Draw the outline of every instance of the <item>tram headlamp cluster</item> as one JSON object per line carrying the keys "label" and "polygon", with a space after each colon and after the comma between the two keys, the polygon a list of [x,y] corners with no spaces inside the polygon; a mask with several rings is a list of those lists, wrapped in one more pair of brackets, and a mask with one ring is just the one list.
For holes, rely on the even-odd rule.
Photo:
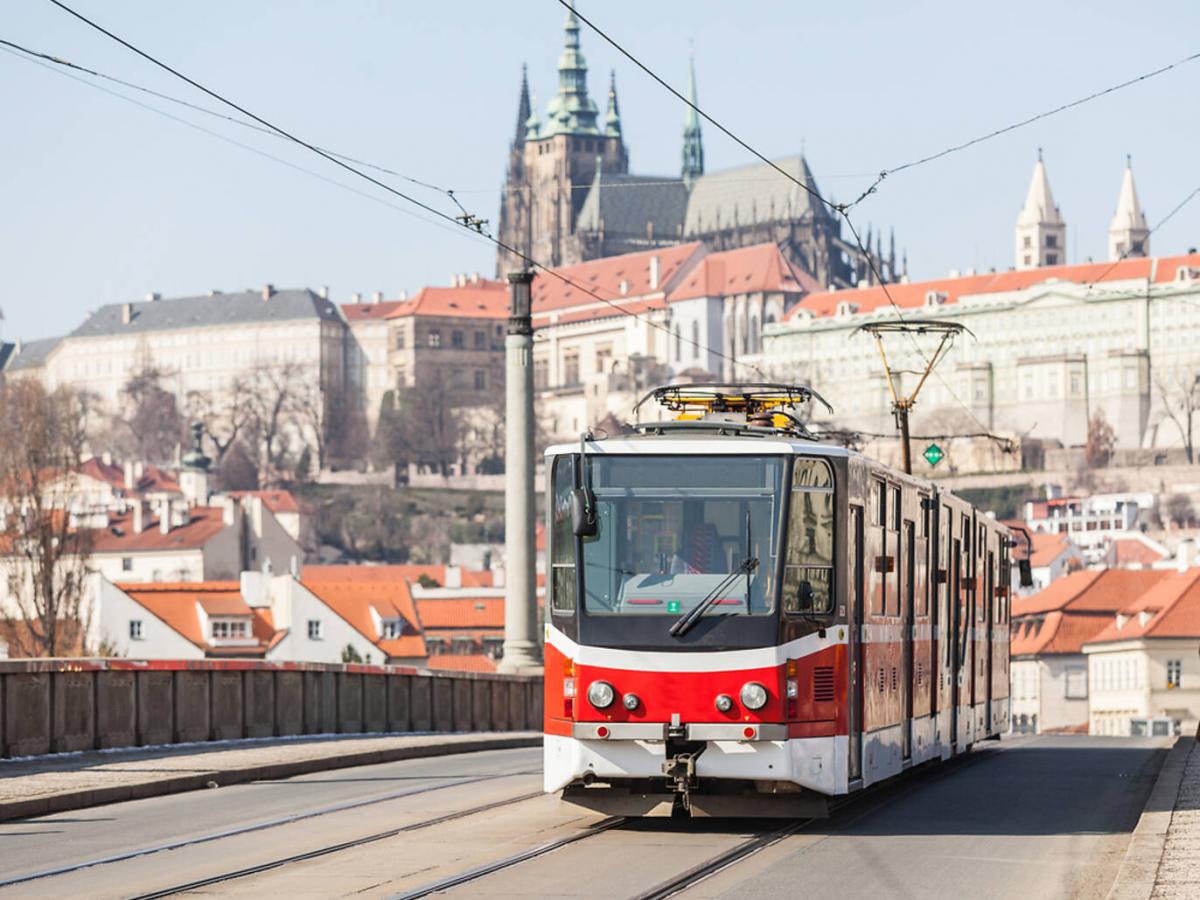
{"label": "tram headlamp cluster", "polygon": [[625,694],[623,697],[623,704],[626,709],[630,711],[636,710],[640,705],[640,698],[634,693],[630,692]]}
{"label": "tram headlamp cluster", "polygon": [[768,700],[768,692],[764,686],[756,682],[748,682],[741,687],[740,696],[742,703],[747,709],[754,710],[758,710],[764,707]]}
{"label": "tram headlamp cluster", "polygon": [[613,686],[607,682],[598,680],[591,683],[588,688],[587,695],[589,701],[596,709],[604,709],[612,705],[616,696]]}
{"label": "tram headlamp cluster", "polygon": [[733,706],[733,700],[728,694],[719,694],[714,701],[715,708],[720,712],[725,713],[729,712]]}

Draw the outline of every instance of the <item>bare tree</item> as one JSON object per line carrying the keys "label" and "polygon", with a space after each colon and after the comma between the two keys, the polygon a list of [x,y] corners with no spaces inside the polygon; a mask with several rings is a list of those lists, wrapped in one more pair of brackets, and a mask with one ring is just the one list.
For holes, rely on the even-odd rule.
{"label": "bare tree", "polygon": [[276,364],[261,363],[250,368],[245,376],[248,392],[246,399],[246,446],[257,455],[259,479],[263,484],[274,484],[286,479],[292,469],[291,452],[306,439],[299,414],[299,399],[309,377],[307,369],[296,361]]}
{"label": "bare tree", "polygon": [[1165,510],[1168,520],[1178,527],[1188,527],[1195,516],[1193,504],[1187,495],[1177,493],[1169,496],[1165,503]]}
{"label": "bare tree", "polygon": [[185,399],[185,409],[189,420],[202,422],[205,433],[213,445],[215,461],[219,467],[224,461],[226,454],[235,446],[246,430],[250,416],[250,395],[253,389],[251,379],[244,372],[232,379],[227,389],[211,392],[192,390]]}
{"label": "bare tree", "polygon": [[80,463],[85,439],[82,410],[77,396],[65,386],[49,392],[37,379],[22,379],[0,387],[0,483],[2,490],[3,530],[0,534],[8,564],[13,607],[21,628],[9,630],[18,654],[33,656],[56,656],[71,652],[81,644],[86,631],[85,580],[91,548],[90,531],[72,527],[71,507],[76,491],[75,474]]}
{"label": "bare tree", "polygon": [[1200,407],[1200,374],[1191,369],[1178,369],[1169,375],[1159,374],[1155,377],[1155,382],[1165,414],[1176,426],[1180,432],[1188,464],[1194,463],[1194,450],[1193,427],[1194,419]]}
{"label": "bare tree", "polygon": [[163,388],[163,382],[171,374],[155,365],[147,356],[138,369],[132,372],[122,388],[123,412],[119,420],[126,430],[132,450],[138,459],[160,462],[170,459],[180,441],[184,431],[184,421],[179,411],[174,393]]}
{"label": "bare tree", "polygon": [[1115,432],[1107,421],[1102,409],[1097,409],[1088,424],[1087,442],[1085,448],[1085,463],[1090,468],[1100,468],[1106,466],[1111,459],[1115,445]]}

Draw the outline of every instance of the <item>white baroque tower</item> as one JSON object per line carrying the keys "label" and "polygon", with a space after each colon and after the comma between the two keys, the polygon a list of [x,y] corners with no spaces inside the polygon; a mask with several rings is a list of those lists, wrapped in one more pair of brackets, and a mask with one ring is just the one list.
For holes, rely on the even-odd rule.
{"label": "white baroque tower", "polygon": [[1024,205],[1018,217],[1015,230],[1015,262],[1017,270],[1044,266],[1060,265],[1066,262],[1066,225],[1052,195],[1040,149]]}
{"label": "white baroque tower", "polygon": [[1120,190],[1116,212],[1112,220],[1109,231],[1109,260],[1114,261],[1128,257],[1143,257],[1149,254],[1149,230],[1144,213],[1139,202],[1132,172],[1131,160],[1128,156]]}

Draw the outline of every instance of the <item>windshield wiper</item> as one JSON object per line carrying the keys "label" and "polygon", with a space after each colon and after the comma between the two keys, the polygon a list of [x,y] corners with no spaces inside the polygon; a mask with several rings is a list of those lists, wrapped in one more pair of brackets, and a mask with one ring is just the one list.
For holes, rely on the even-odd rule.
{"label": "windshield wiper", "polygon": [[742,574],[750,575],[758,566],[759,560],[754,557],[747,557],[737,567],[734,571],[725,576],[696,607],[686,613],[670,627],[669,632],[672,636],[678,637],[682,635],[693,626],[724,591]]}

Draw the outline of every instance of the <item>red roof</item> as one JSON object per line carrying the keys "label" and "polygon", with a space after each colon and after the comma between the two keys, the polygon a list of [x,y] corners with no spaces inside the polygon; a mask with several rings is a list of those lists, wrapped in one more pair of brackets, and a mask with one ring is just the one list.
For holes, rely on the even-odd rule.
{"label": "red roof", "polygon": [[[119,583],[115,586],[190,642],[208,652],[224,655],[261,656],[283,636],[284,632],[276,632],[269,612],[262,610],[252,610],[243,602],[238,581],[228,582],[162,583]],[[258,643],[248,646],[212,646],[203,631],[197,607],[203,608],[208,615],[251,615],[251,635]]]}
{"label": "red roof", "polygon": [[439,628],[485,628],[504,629],[504,598],[497,597],[481,598],[458,597],[450,598],[420,598],[416,602],[422,624],[426,629]]}
{"label": "red roof", "polygon": [[1071,548],[1071,542],[1067,534],[1031,532],[1032,550],[1031,554],[1022,534],[1018,533],[1018,544],[1013,553],[1014,559],[1030,558],[1032,567],[1039,568],[1049,566]]}
{"label": "red roof", "polygon": [[476,282],[454,287],[423,287],[412,300],[401,302],[387,316],[388,320],[410,316],[460,317],[490,319],[506,319],[509,314],[509,288],[505,282],[482,279]]}
{"label": "red roof", "polygon": [[1075,612],[1115,612],[1149,589],[1166,575],[1165,571],[1108,569],[1078,571],[1059,578],[1041,591],[1028,597],[1014,598],[1012,605],[1012,618],[1064,610]]}
{"label": "red roof", "polygon": [[254,491],[229,491],[226,495],[240,500],[249,497],[257,497],[261,499],[266,507],[273,513],[299,513],[300,509],[299,504],[295,497],[288,490],[258,490]]}
{"label": "red roof", "polygon": [[902,308],[918,308],[924,306],[927,292],[934,291],[944,294],[944,303],[954,303],[964,296],[1015,291],[1052,281],[1082,284],[1115,282],[1150,278],[1157,284],[1174,281],[1179,267],[1200,268],[1200,253],[1181,256],[1127,259],[1114,264],[1106,262],[1043,267],[903,284],[888,284],[886,291],[880,286],[810,294],[787,315],[789,320],[806,311],[819,317],[834,315],[839,302],[846,301],[857,305],[859,314],[890,304],[889,298]]}
{"label": "red roof", "polygon": [[1109,564],[1121,567],[1138,565],[1148,566],[1167,558],[1169,554],[1163,550],[1157,549],[1139,535],[1117,538],[1111,541],[1109,548]]}
{"label": "red roof", "polygon": [[1091,639],[1088,643],[1114,642],[1143,638],[1200,638],[1200,567],[1181,572],[1161,573],[1167,576],[1135,600],[1120,610],[1120,615],[1110,620],[1106,628]]}
{"label": "red roof", "polygon": [[[704,253],[704,245],[697,242],[599,259],[571,266],[558,267],[556,271],[579,287],[574,286],[551,274],[541,274],[533,281],[533,316],[571,307],[598,304],[608,311],[597,310],[597,316],[621,314],[588,292],[593,292],[625,310],[624,298],[645,300],[648,295],[663,297],[667,288],[673,286],[673,281],[695,258]],[[658,284],[651,288],[651,260],[658,257]]]}
{"label": "red roof", "polygon": [[820,283],[787,260],[775,243],[768,243],[708,254],[683,277],[667,296],[669,302],[701,297],[719,297],[728,295],[764,292],[782,292],[809,293],[820,289]]}
{"label": "red roof", "polygon": [[201,548],[225,528],[222,509],[217,507],[193,507],[190,511],[190,520],[185,524],[171,528],[167,534],[161,533],[157,518],[148,512],[144,516],[142,533],[133,532],[133,512],[111,516],[107,528],[93,530],[93,553],[115,553],[192,550]]}
{"label": "red roof", "polygon": [[[310,569],[325,569],[338,567],[310,567],[305,570],[303,584],[313,594],[348,623],[390,657],[424,657],[426,653],[416,610],[406,580],[394,576],[387,578],[376,577],[362,578],[310,577]],[[385,639],[376,624],[376,615],[381,620],[402,620],[401,631],[398,637]],[[340,567],[346,569],[360,569],[370,572],[376,567]]]}
{"label": "red roof", "polygon": [[1012,656],[1017,656],[1081,652],[1081,647],[1103,630],[1109,621],[1107,616],[1096,614],[1074,614],[1069,612],[1053,611],[1040,620],[1034,619],[1028,622],[1018,622],[1014,624],[1010,651]]}
{"label": "red roof", "polygon": [[497,671],[497,662],[488,656],[481,654],[440,654],[427,658],[426,667],[431,670],[457,671],[491,673]]}
{"label": "red roof", "polygon": [[[304,580],[352,580],[382,582],[398,581],[416,584],[423,575],[436,582],[438,586],[445,586],[448,579],[446,564],[394,564],[390,565],[306,565],[303,570]],[[461,584],[464,588],[493,586],[493,573],[489,570],[474,570],[463,568],[460,572]]]}
{"label": "red roof", "polygon": [[368,302],[342,304],[340,308],[345,319],[350,323],[373,320],[386,320],[393,313],[407,305],[408,301]]}
{"label": "red roof", "polygon": [[115,488],[120,488],[124,486],[124,475],[122,467],[111,463],[105,463],[100,457],[91,457],[78,466],[80,474],[84,475],[109,484]]}

